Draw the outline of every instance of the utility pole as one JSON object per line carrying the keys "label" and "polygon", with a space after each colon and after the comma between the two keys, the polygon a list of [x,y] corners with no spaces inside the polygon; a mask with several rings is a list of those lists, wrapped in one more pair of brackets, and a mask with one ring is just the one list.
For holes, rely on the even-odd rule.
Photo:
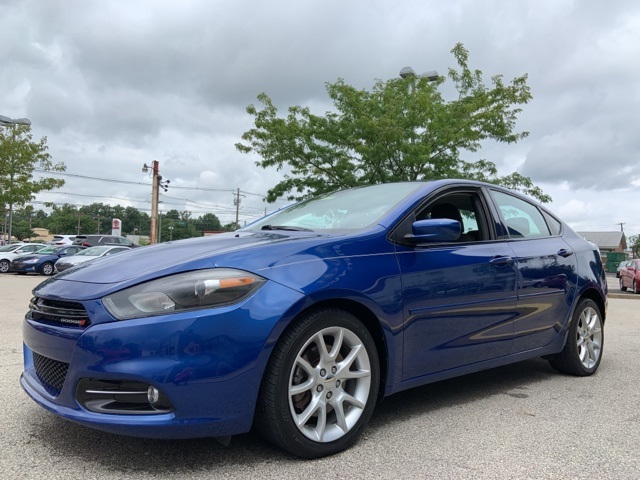
{"label": "utility pole", "polygon": [[244,197],[245,196],[240,194],[240,189],[238,188],[235,194],[234,199],[234,204],[236,207],[236,216],[235,220],[236,228],[240,228],[239,221],[239,209],[241,201],[240,196]]}
{"label": "utility pole", "polygon": [[620,227],[621,232],[624,232],[623,227],[623,225],[627,222],[620,222],[616,224],[621,226]]}
{"label": "utility pole", "polygon": [[157,230],[159,195],[158,181],[159,171],[159,162],[155,160],[152,163],[152,192],[151,207],[150,230],[150,244],[157,244]]}
{"label": "utility pole", "polygon": [[159,194],[159,189],[161,188],[167,191],[170,180],[167,180],[163,185],[162,177],[159,173],[159,162],[155,159],[150,167],[144,164],[142,170],[145,174],[151,168],[152,186],[151,208],[150,229],[150,244],[154,244],[158,243],[158,216]]}

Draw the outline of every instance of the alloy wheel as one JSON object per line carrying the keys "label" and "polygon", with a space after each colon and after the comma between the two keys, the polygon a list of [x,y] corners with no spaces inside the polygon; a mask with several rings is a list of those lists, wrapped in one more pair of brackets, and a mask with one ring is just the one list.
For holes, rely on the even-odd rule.
{"label": "alloy wheel", "polygon": [[587,307],[582,312],[579,318],[576,331],[577,335],[577,348],[580,361],[586,369],[590,369],[597,365],[601,352],[603,336],[601,319],[597,311],[591,307]]}
{"label": "alloy wheel", "polygon": [[319,331],[308,340],[297,354],[290,376],[289,385],[289,407],[295,424],[301,433],[311,440],[319,442],[331,442],[345,435],[356,423],[364,411],[371,387],[371,371],[369,356],[358,336],[346,328],[330,327]]}

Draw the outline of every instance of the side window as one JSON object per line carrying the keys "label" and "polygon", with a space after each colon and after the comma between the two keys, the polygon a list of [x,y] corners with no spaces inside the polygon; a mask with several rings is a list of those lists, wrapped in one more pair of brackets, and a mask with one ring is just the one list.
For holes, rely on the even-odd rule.
{"label": "side window", "polygon": [[506,227],[510,238],[538,238],[552,235],[551,232],[540,210],[534,205],[517,197],[505,193],[492,190],[491,194],[499,209],[503,223]]}
{"label": "side window", "polygon": [[461,234],[458,241],[463,242],[470,242],[490,239],[488,227],[482,213],[481,203],[477,194],[469,192],[457,192],[446,194],[436,199],[417,212],[416,217],[417,220],[441,218],[446,218],[456,220],[461,223]]}
{"label": "side window", "polygon": [[551,235],[559,235],[561,231],[561,223],[556,219],[547,213],[543,211],[543,215],[546,221],[548,226],[551,233]]}

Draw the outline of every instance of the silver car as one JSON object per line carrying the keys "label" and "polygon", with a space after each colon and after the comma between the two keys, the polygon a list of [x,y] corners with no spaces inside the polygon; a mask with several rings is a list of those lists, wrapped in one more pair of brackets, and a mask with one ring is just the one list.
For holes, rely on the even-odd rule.
{"label": "silver car", "polygon": [[55,269],[57,272],[61,272],[76,265],[105,256],[111,255],[120,252],[130,250],[130,247],[120,246],[94,246],[81,251],[70,257],[62,258],[55,263]]}

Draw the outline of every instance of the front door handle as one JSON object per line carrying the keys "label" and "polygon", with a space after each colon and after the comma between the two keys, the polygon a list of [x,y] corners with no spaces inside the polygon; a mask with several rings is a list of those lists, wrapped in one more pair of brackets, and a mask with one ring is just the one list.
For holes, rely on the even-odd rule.
{"label": "front door handle", "polygon": [[502,267],[510,265],[513,263],[513,258],[509,256],[496,256],[490,260],[490,264],[500,267]]}

